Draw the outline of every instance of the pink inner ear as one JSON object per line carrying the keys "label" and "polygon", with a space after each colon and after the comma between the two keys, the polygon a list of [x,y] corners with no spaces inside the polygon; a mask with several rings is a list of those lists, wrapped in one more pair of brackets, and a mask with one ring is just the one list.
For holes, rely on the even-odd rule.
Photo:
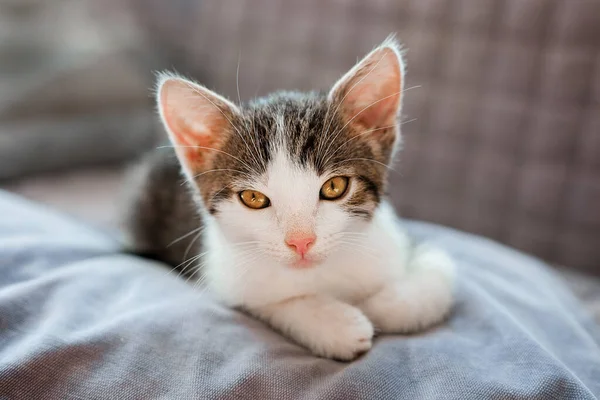
{"label": "pink inner ear", "polygon": [[214,155],[210,148],[216,148],[219,144],[216,133],[223,129],[223,118],[221,113],[214,105],[206,106],[207,100],[186,82],[174,79],[164,83],[160,93],[160,105],[163,111],[163,118],[170,132],[172,141],[182,161],[191,169],[198,170],[205,168],[210,158]]}
{"label": "pink inner ear", "polygon": [[341,107],[347,118],[352,119],[352,123],[356,123],[366,128],[372,128],[393,125],[396,121],[401,101],[402,73],[401,61],[398,54],[391,47],[383,47],[370,54],[346,75],[333,89],[333,97],[342,101]]}
{"label": "pink inner ear", "polygon": [[[204,153],[201,149],[195,146],[209,147],[208,136],[198,135],[192,129],[183,119],[175,117],[173,118],[171,123],[173,135],[175,136],[176,143],[175,146],[180,146],[179,152],[184,155],[189,164],[193,164],[198,168],[204,161],[202,156]],[[165,115],[166,119],[168,120],[170,116]]]}
{"label": "pink inner ear", "polygon": [[400,94],[396,92],[395,94],[381,94],[378,98],[381,100],[376,100],[377,98],[369,103],[357,104],[355,113],[358,113],[354,121],[360,124],[364,127],[370,128],[374,128],[393,125],[396,121],[399,106]]}

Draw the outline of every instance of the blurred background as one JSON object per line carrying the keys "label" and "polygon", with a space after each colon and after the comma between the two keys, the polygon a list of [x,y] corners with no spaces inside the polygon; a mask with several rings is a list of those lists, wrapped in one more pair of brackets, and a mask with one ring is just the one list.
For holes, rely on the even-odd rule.
{"label": "blurred background", "polygon": [[391,196],[403,217],[430,221],[486,236],[540,257],[556,265],[600,275],[600,0],[589,0],[219,0],[0,0],[0,186],[104,227],[115,226],[123,167],[163,138],[152,104],[153,70],[174,69],[237,101],[236,72],[239,64],[239,90],[242,101],[279,89],[326,89],[358,60],[393,31],[407,47],[408,79],[403,116],[405,145],[392,178]]}

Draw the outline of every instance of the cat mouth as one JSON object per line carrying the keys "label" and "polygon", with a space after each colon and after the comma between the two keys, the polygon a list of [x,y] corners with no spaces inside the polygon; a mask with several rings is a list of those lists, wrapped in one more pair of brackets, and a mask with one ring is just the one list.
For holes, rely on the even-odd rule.
{"label": "cat mouth", "polygon": [[306,269],[311,268],[315,266],[317,262],[314,258],[310,258],[305,256],[306,257],[299,258],[293,261],[290,265],[292,268],[297,269]]}

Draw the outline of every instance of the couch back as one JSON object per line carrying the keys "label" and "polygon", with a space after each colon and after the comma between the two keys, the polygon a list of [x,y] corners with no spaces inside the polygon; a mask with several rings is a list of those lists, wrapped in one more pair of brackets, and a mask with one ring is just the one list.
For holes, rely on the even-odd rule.
{"label": "couch back", "polygon": [[[239,63],[239,88],[242,100],[278,89],[326,89],[361,56],[394,31],[408,50],[407,88],[403,115],[405,147],[399,158],[398,173],[392,175],[391,197],[403,216],[440,223],[493,238],[556,263],[600,271],[600,2],[593,0],[428,0],[321,1],[230,0],[197,2],[181,0],[172,3],[132,0],[139,19],[144,20],[150,34],[161,38],[160,43],[170,48],[178,70],[195,75],[209,86],[237,100],[236,71]],[[164,17],[177,16],[179,23]]]}
{"label": "couch back", "polygon": [[133,158],[146,148],[156,134],[154,115],[148,90],[152,74],[140,60],[145,51],[135,52],[140,46],[139,30],[126,13],[115,4],[106,7],[111,0],[100,2],[93,0],[0,0],[0,182],[62,168],[115,162]]}
{"label": "couch back", "polygon": [[557,263],[600,271],[600,2],[596,0],[313,0],[294,1],[274,0],[125,0],[58,0],[49,5],[38,0],[0,0],[4,6],[0,12],[0,53],[4,55],[0,71],[0,178],[57,167],[131,158],[152,140],[155,120],[148,99],[152,68],[176,68],[237,101],[236,73],[239,59],[239,88],[242,101],[277,89],[324,89],[391,32],[396,32],[407,49],[408,76],[403,115],[405,146],[392,177],[391,195],[402,216],[436,222],[490,237]]}

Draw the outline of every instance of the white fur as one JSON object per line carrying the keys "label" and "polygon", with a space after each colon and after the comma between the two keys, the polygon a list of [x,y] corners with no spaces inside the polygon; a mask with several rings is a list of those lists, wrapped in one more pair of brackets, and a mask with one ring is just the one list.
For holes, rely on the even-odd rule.
{"label": "white fur", "polygon": [[[207,284],[227,305],[243,307],[308,348],[316,355],[344,360],[349,360],[370,348],[375,328],[388,333],[410,332],[428,327],[442,320],[449,312],[453,299],[454,263],[442,251],[422,245],[414,249],[405,233],[400,229],[392,207],[386,203],[380,204],[370,222],[351,216],[342,206],[357,188],[351,178],[349,193],[337,201],[320,201],[319,189],[331,176],[300,166],[288,158],[282,131],[285,123],[280,115],[277,126],[281,137],[272,144],[274,156],[265,174],[239,190],[254,189],[270,197],[271,206],[257,211],[246,207],[235,197],[219,203],[216,217],[206,214],[204,242],[207,252],[203,273]],[[342,100],[350,100],[354,117],[375,103],[381,104],[383,116],[372,113],[377,122],[395,122],[403,82],[404,66],[396,43],[390,38],[348,73],[332,89],[333,94],[349,82],[352,86]],[[171,129],[184,123],[201,140],[207,132],[206,125],[190,122],[182,108],[195,112],[210,97],[233,111],[235,107],[216,95],[187,81],[171,81],[169,92],[159,91],[159,104],[163,120],[176,146],[181,137]],[[293,267],[299,257],[284,242],[289,233],[316,234],[316,240],[307,255],[314,262],[311,268]],[[194,175],[186,163],[185,146],[178,146],[176,150],[189,177]],[[188,107],[190,89],[201,94],[195,107]],[[180,116],[171,127],[163,109]],[[222,116],[213,110],[213,118]],[[159,88],[171,79],[166,77]]]}
{"label": "white fur", "polygon": [[[409,332],[428,327],[442,320],[451,307],[454,267],[451,259],[439,250],[422,246],[412,249],[407,235],[400,229],[392,207],[385,202],[379,206],[371,222],[365,222],[352,217],[341,208],[344,198],[338,202],[319,201],[319,188],[330,176],[318,176],[316,172],[301,168],[285,156],[285,149],[280,149],[265,176],[253,187],[271,198],[271,206],[261,210],[251,210],[235,199],[224,203],[219,209],[218,220],[209,218],[205,235],[208,255],[205,273],[208,285],[228,304],[245,308],[321,356],[347,360],[370,348],[374,324],[377,329],[388,333]],[[294,268],[292,264],[297,255],[284,244],[285,234],[294,228],[316,232],[317,240],[309,252],[319,261],[311,268]],[[344,242],[344,234],[352,237],[349,243]],[[355,189],[351,181],[349,192],[347,199]],[[252,241],[247,245],[235,245]]]}

